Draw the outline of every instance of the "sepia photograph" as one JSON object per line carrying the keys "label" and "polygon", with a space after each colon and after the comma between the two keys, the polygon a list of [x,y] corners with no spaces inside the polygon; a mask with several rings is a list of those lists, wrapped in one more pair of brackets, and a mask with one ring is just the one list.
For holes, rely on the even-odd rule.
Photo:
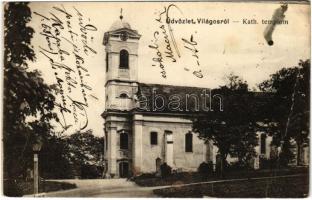
{"label": "sepia photograph", "polygon": [[33,197],[172,198],[305,198],[309,197],[310,129],[310,97],[311,9],[309,1],[282,1],[196,1],[190,2],[180,1],[166,2],[162,1],[52,2],[2,2],[3,17],[2,124],[1,190],[4,197]]}

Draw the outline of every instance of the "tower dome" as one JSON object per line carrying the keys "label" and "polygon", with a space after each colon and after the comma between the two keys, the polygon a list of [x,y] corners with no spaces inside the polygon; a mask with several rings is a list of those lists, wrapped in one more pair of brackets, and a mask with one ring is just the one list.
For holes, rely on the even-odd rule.
{"label": "tower dome", "polygon": [[120,20],[115,21],[110,28],[109,31],[113,31],[125,28],[130,29],[131,29],[131,27],[129,23],[123,20],[122,10],[121,8],[120,17],[119,16]]}
{"label": "tower dome", "polygon": [[123,20],[122,9],[121,10],[119,19],[112,24],[108,31],[104,33],[103,45],[107,45],[108,41],[109,43],[110,38],[114,38],[117,39],[117,38],[122,41],[126,41],[129,39],[139,40],[141,36],[137,31],[138,30],[133,30],[130,25],[127,21]]}
{"label": "tower dome", "polygon": [[131,29],[131,27],[129,23],[121,19],[116,21],[111,25],[111,26],[109,30],[109,31],[113,31],[125,28],[130,29]]}

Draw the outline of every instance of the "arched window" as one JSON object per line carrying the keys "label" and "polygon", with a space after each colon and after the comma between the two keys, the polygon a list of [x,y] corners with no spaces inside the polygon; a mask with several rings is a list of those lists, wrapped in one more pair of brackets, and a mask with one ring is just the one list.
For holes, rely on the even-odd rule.
{"label": "arched window", "polygon": [[128,69],[129,67],[129,55],[128,51],[123,49],[123,50],[120,51],[120,57],[119,68],[124,69]]}
{"label": "arched window", "polygon": [[266,152],[266,134],[261,134],[260,143],[260,150],[261,154],[265,154]]}
{"label": "arched window", "polygon": [[120,134],[120,149],[128,149],[128,134],[123,132],[123,133]]}
{"label": "arched window", "polygon": [[130,98],[126,93],[121,93],[119,96],[119,98],[124,98],[122,99]]}
{"label": "arched window", "polygon": [[105,132],[105,149],[108,150],[108,135],[106,131]]}
{"label": "arched window", "polygon": [[106,53],[106,61],[105,59],[106,63],[106,72],[108,72],[109,66],[108,57],[108,53]]}
{"label": "arched window", "polygon": [[150,135],[150,141],[151,145],[157,145],[158,141],[158,136],[157,132],[151,132]]}
{"label": "arched window", "polygon": [[193,148],[192,150],[193,145],[192,136],[193,136],[191,132],[190,132],[186,134],[185,137],[185,152],[193,152]]}

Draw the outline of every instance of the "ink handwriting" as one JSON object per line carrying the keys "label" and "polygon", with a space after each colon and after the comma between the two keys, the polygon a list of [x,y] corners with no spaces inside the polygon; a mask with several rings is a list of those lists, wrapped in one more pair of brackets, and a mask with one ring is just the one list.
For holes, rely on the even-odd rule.
{"label": "ink handwriting", "polygon": [[97,52],[92,46],[93,36],[97,29],[83,13],[75,7],[66,8],[62,5],[60,6],[53,6],[48,15],[37,12],[33,12],[40,20],[41,24],[40,35],[45,38],[46,43],[39,47],[39,51],[48,61],[53,72],[57,88],[55,92],[56,94],[56,100],[55,105],[59,112],[59,122],[65,131],[70,127],[76,126],[76,131],[85,129],[88,125],[87,109],[89,106],[89,96],[96,99],[98,98],[91,94],[92,88],[88,83],[90,75],[89,70],[86,64],[86,59],[89,59],[93,55],[97,54]]}

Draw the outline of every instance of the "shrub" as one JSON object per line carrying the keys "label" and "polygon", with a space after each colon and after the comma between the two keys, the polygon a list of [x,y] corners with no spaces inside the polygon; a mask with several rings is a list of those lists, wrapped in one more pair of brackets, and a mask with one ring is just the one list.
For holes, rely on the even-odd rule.
{"label": "shrub", "polygon": [[247,165],[245,164],[247,163],[236,161],[238,162],[228,163],[225,167],[226,171],[229,172],[245,171],[250,169],[251,168]]}
{"label": "shrub", "polygon": [[96,166],[92,165],[82,165],[81,168],[81,178],[84,179],[92,179],[101,178],[102,174],[102,173],[101,169]]}
{"label": "shrub", "polygon": [[170,176],[172,172],[172,168],[168,165],[167,164],[165,161],[160,167],[161,173],[162,178],[165,178]]}
{"label": "shrub", "polygon": [[260,169],[273,169],[277,167],[277,159],[269,159],[261,157],[260,158],[259,162],[260,166]]}
{"label": "shrub", "polygon": [[3,191],[5,196],[14,197],[19,197],[23,196],[23,192],[21,188],[19,186],[16,180],[4,180],[4,184]]}
{"label": "shrub", "polygon": [[213,164],[210,160],[208,163],[204,162],[201,163],[198,168],[198,173],[199,173],[204,176],[207,176],[213,173]]}
{"label": "shrub", "polygon": [[155,178],[155,173],[144,173],[140,175],[135,178],[142,179]]}

